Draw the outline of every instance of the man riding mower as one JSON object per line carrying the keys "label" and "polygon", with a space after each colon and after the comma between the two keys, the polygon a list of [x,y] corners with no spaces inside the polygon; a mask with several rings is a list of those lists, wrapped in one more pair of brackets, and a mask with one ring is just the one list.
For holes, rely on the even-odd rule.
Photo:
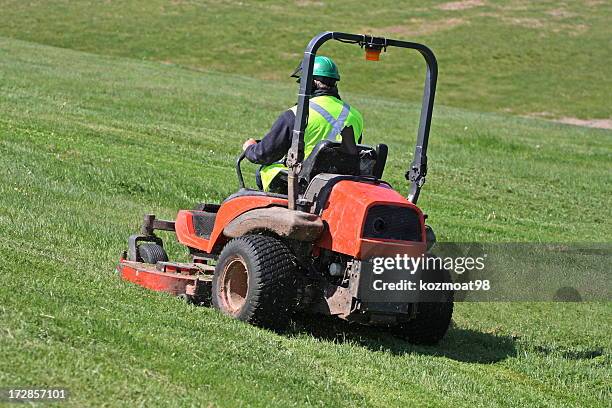
{"label": "man riding mower", "polygon": [[[416,343],[434,344],[443,337],[450,323],[453,309],[453,292],[449,290],[430,292],[419,290],[378,290],[382,288],[403,288],[408,281],[450,282],[450,274],[443,269],[380,272],[373,267],[382,259],[405,257],[430,259],[429,249],[435,239],[423,213],[416,205],[427,170],[427,148],[437,75],[437,64],[432,50],[421,44],[377,37],[336,32],[324,32],[314,37],[307,46],[302,60],[297,106],[280,116],[283,129],[275,129],[258,144],[247,140],[244,152],[237,158],[236,169],[240,189],[222,202],[201,204],[192,210],[181,210],[174,221],[157,220],[154,215],[146,215],[141,232],[128,238],[128,250],[122,256],[117,269],[123,278],[154,290],[169,292],[200,304],[209,302],[226,315],[260,326],[274,328],[285,327],[296,313],[321,313],[357,323],[381,327]],[[394,47],[416,50],[424,57],[427,67],[423,101],[414,157],[406,173],[410,188],[406,198],[382,179],[387,156],[387,146],[381,143],[373,147],[360,144],[363,122],[360,114],[339,98],[334,85],[340,77],[332,61],[315,55],[321,45],[330,40],[364,47],[367,60],[377,60],[381,51]],[[174,231],[179,242],[187,247],[192,261],[187,263],[169,262],[157,230]],[[240,163],[245,157],[262,164],[260,190],[245,188]],[[286,170],[286,193],[282,181],[273,186]]]}
{"label": "man riding mower", "polygon": [[[313,93],[309,103],[310,111],[307,126],[304,137],[304,156],[308,157],[318,142],[323,140],[342,141],[341,132],[346,127],[352,127],[355,138],[355,143],[361,143],[363,124],[363,117],[357,110],[341,100],[336,83],[341,80],[337,66],[330,58],[323,56],[316,56],[314,61],[313,74]],[[253,139],[248,139],[243,146],[246,158],[251,162],[263,165],[257,174],[257,183],[259,188],[265,191],[287,194],[287,169],[284,164],[284,158],[291,144],[293,127],[295,122],[297,105],[281,114],[265,137],[258,143]],[[301,64],[291,76],[299,78]]]}

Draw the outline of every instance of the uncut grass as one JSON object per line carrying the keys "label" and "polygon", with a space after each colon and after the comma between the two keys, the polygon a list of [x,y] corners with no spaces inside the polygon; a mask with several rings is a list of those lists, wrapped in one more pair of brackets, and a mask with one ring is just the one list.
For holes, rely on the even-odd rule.
{"label": "uncut grass", "polygon": [[[426,404],[432,406],[517,406],[604,406],[610,394],[609,303],[561,304],[458,304],[453,328],[438,347],[417,347],[367,329],[359,330],[334,322],[298,323],[292,332],[281,335],[234,322],[209,309],[189,307],[164,294],[152,293],[121,281],[111,272],[129,234],[137,229],[143,213],[153,212],[166,219],[202,200],[218,202],[236,189],[233,161],[245,136],[260,136],[282,108],[292,102],[295,84],[275,85],[248,78],[216,73],[204,74],[160,64],[93,55],[0,38],[0,203],[0,314],[2,322],[0,333],[0,384],[7,385],[67,386],[72,392],[71,405],[186,405],[377,406]],[[609,132],[439,107],[436,111],[430,155],[430,177],[420,201],[439,236],[446,240],[609,241]],[[386,141],[393,152],[385,175],[401,192],[406,190],[401,176],[412,151],[417,107],[390,100],[378,100],[353,93],[346,97],[364,112],[368,142]],[[183,255],[177,244],[169,246],[173,257]],[[575,191],[583,192],[576,201],[569,198]]]}
{"label": "uncut grass", "polygon": [[[61,1],[56,2],[1,0],[0,35],[67,48],[158,61],[201,69],[243,74],[273,81],[284,80],[295,67],[308,40],[316,33],[327,30],[367,33],[426,43],[435,50],[440,62],[440,100],[443,104],[475,111],[492,111],[542,115],[546,117],[612,118],[608,92],[612,85],[608,69],[612,62],[610,17],[612,10],[611,2],[582,0],[573,2],[515,0],[505,1],[465,2],[467,7],[454,9],[441,1],[360,1],[358,8],[351,2],[329,1],[182,1],[140,0],[127,2]],[[343,75],[342,82],[361,92],[381,96],[418,98],[423,65],[419,59],[412,61],[400,50],[389,50],[378,64],[366,63],[358,47],[326,45],[323,50],[339,61]]]}

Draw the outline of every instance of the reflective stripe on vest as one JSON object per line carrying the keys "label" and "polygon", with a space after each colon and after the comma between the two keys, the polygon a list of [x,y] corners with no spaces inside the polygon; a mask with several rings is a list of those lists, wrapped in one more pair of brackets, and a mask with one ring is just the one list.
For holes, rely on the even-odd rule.
{"label": "reflective stripe on vest", "polygon": [[344,127],[344,123],[349,115],[350,109],[350,105],[347,103],[343,103],[343,108],[337,120],[326,110],[321,106],[316,103],[311,101],[308,106],[321,115],[332,127],[332,128],[326,138],[332,141],[336,141],[336,137],[341,133]]}
{"label": "reflective stripe on vest", "polygon": [[[310,99],[309,103],[310,115],[308,119],[307,127],[304,131],[304,158],[308,157],[317,143],[322,140],[328,139],[334,141],[340,135],[346,121],[348,121],[348,125],[353,127],[355,136],[355,140],[357,143],[363,131],[363,120],[361,114],[355,109],[348,104],[335,97],[325,95]],[[282,164],[275,163],[263,166],[260,171],[261,180],[265,191],[268,191],[271,181],[282,171],[288,169]],[[297,106],[293,106],[291,110],[295,115],[297,112]],[[336,120],[332,114],[339,114]],[[317,115],[313,115],[316,111]]]}

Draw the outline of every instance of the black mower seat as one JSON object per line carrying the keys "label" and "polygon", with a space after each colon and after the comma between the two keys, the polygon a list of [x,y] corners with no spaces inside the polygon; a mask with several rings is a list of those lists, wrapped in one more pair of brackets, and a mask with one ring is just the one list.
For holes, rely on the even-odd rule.
{"label": "black mower seat", "polygon": [[323,140],[316,145],[310,155],[304,160],[301,171],[298,178],[301,187],[305,188],[316,175],[324,173],[352,176],[372,176],[378,179],[382,178],[382,174],[386,163],[387,155],[387,146],[383,144],[379,144],[375,148],[364,145],[354,145],[351,149],[355,152],[351,153],[346,152],[347,148],[342,143],[328,140]]}
{"label": "black mower seat", "polygon": [[224,203],[230,200],[238,197],[251,196],[264,196],[285,199],[289,197],[284,194],[273,193],[252,189],[246,188],[242,188],[226,198],[223,202]]}

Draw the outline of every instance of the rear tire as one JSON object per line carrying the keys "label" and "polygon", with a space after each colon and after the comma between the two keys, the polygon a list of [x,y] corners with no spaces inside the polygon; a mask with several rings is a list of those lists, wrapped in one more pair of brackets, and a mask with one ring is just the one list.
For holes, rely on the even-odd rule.
{"label": "rear tire", "polygon": [[168,258],[167,254],[163,247],[157,244],[151,243],[145,243],[138,246],[138,253],[140,260],[145,263],[152,264],[157,264],[157,262],[167,262]]}
{"label": "rear tire", "polygon": [[212,282],[212,305],[223,313],[239,320],[259,326],[276,329],[282,329],[288,325],[296,308],[298,288],[297,265],[296,259],[287,246],[277,238],[261,235],[248,235],[232,239],[222,250],[217,263]]}
{"label": "rear tire", "polygon": [[[416,314],[411,320],[392,328],[392,332],[396,335],[403,338],[409,342],[414,344],[431,345],[437,344],[445,335],[451,323],[454,303],[454,293],[453,290],[442,292],[440,301],[436,302],[425,302],[416,304],[417,309]],[[426,280],[432,282],[452,282],[450,274],[447,270],[434,270],[426,273],[430,275]]]}

